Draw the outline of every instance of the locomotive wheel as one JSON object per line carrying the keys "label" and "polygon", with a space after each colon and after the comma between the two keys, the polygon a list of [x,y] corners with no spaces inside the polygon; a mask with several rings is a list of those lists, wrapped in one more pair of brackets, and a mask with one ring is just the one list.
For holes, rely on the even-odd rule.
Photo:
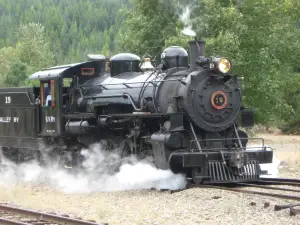
{"label": "locomotive wheel", "polygon": [[[132,161],[130,157],[132,154],[132,144],[130,140],[124,139],[119,139],[108,139],[101,141],[101,150],[104,150],[109,156],[112,152],[112,156],[105,157],[104,161],[100,162],[102,167],[104,164],[107,170],[108,168],[109,173],[113,174],[119,171],[121,166],[124,164],[130,164]],[[68,151],[63,155],[60,158],[58,154],[54,155],[59,158],[56,159],[61,161],[60,166],[65,167],[68,163],[68,167],[72,167],[71,169],[74,173],[82,171],[86,169],[83,163],[87,158],[80,154],[82,149],[90,149],[87,147],[78,145],[68,146]],[[117,157],[114,156],[116,152]]]}
{"label": "locomotive wheel", "polygon": [[[104,150],[106,155],[102,162],[100,162],[102,167],[105,166],[105,171],[106,169],[108,173],[112,175],[120,171],[120,167],[124,164],[130,164],[132,161],[130,157],[132,155],[131,152],[131,147],[132,143],[129,140],[121,138],[118,138],[114,139],[109,139],[103,140],[99,143],[101,143],[101,150]],[[85,159],[84,155],[83,158],[80,163],[80,167],[84,170],[83,163]],[[101,171],[103,171],[102,168]]]}
{"label": "locomotive wheel", "polygon": [[194,184],[198,185],[203,183],[204,179],[202,178],[201,177],[201,169],[199,168],[192,168],[191,174],[192,176],[192,180]]}
{"label": "locomotive wheel", "polygon": [[132,142],[131,142],[127,140],[122,140],[119,146],[118,146],[121,151],[121,158],[125,158],[130,156],[132,153]]}
{"label": "locomotive wheel", "polygon": [[131,164],[131,160],[130,157],[132,154],[132,150],[131,152],[132,146],[132,142],[126,139],[122,139],[124,140],[120,141],[117,147],[120,152],[120,160],[117,161],[113,166],[113,171],[116,172],[114,173],[119,172],[120,168],[123,164]]}
{"label": "locomotive wheel", "polygon": [[84,169],[83,165],[84,159],[85,159],[83,155],[81,155],[81,151],[84,149],[89,149],[85,145],[79,142],[77,143],[79,144],[69,147],[67,154],[69,154],[68,156],[66,155],[63,156],[66,157],[65,160],[66,165],[63,166],[70,166],[72,167],[72,171],[76,172],[81,170]]}

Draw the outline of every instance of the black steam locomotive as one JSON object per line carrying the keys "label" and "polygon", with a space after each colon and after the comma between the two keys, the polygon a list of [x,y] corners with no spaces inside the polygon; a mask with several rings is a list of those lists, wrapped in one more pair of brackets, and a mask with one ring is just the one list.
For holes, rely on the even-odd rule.
{"label": "black steam locomotive", "polygon": [[17,162],[21,162],[34,158],[42,160],[42,148],[50,148],[53,158],[68,162],[62,158],[67,154],[72,156],[69,161],[75,168],[81,161],[80,151],[93,143],[101,142],[107,151],[120,148],[123,158],[132,154],[142,157],[151,155],[157,167],[163,169],[170,169],[175,173],[184,173],[196,183],[221,183],[245,181],[258,179],[263,172],[258,164],[272,163],[273,152],[265,147],[254,150],[246,149],[248,138],[247,134],[238,128],[239,125],[250,128],[253,124],[253,112],[242,105],[242,94],[238,77],[230,74],[231,64],[227,58],[204,57],[205,42],[197,39],[189,42],[189,56],[185,49],[175,46],[168,47],[161,55],[162,63],[148,72],[140,68],[141,59],[134,54],[124,53],[113,56],[109,62],[110,71],[107,70],[107,59],[102,55],[91,56],[86,62],[49,68],[33,74],[29,79],[38,79],[41,87],[11,88],[0,89],[0,142],[4,155]]}

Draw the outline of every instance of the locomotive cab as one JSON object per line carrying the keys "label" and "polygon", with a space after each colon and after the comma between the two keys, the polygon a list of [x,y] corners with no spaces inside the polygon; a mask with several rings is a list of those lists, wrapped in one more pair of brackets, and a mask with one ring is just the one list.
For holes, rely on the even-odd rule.
{"label": "locomotive cab", "polygon": [[48,136],[57,137],[62,135],[64,131],[64,124],[66,123],[65,115],[76,113],[78,111],[77,106],[77,100],[80,95],[82,95],[82,90],[80,85],[92,78],[102,76],[105,72],[105,67],[106,61],[105,57],[101,55],[96,57],[93,55],[89,55],[89,61],[75,64],[53,67],[32,74],[29,79],[33,80],[37,79],[40,80],[40,95],[36,100],[40,106],[40,136]]}

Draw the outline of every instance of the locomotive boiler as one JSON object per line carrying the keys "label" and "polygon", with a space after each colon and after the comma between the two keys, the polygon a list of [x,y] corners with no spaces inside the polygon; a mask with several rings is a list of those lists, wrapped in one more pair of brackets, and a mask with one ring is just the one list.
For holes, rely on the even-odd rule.
{"label": "locomotive boiler", "polygon": [[[122,157],[135,155],[141,158],[151,156],[155,165],[161,169],[170,169],[175,173],[183,173],[195,183],[223,183],[256,180],[263,172],[260,168],[260,164],[272,162],[273,152],[265,146],[255,149],[247,149],[248,136],[240,127],[253,127],[253,112],[243,107],[241,89],[238,76],[230,74],[231,64],[228,58],[205,57],[205,41],[195,40],[189,42],[189,55],[183,47],[172,46],[165,49],[161,56],[162,62],[158,67],[145,71],[141,67],[141,60],[137,55],[126,53],[117,54],[109,60],[110,72],[106,70],[106,59],[102,56],[91,56],[87,62],[51,68],[33,74],[29,79],[40,79],[40,87],[11,91],[7,89],[0,91],[2,97],[10,97],[10,104],[0,103],[6,110],[3,115],[17,112],[18,123],[13,119],[6,123],[0,123],[0,129],[10,128],[11,137],[0,137],[7,153],[16,150],[25,157],[25,152],[39,149],[41,144],[50,146],[57,151],[71,153],[73,166],[79,163],[80,149],[87,148],[91,144],[101,142],[107,151],[118,148],[122,153]],[[24,115],[24,108],[17,109],[24,102],[18,102],[21,96],[28,101],[28,107],[36,116]],[[16,132],[22,133],[17,143],[14,139]],[[71,80],[71,85],[65,85],[67,79]],[[32,132],[26,135],[23,128]]]}

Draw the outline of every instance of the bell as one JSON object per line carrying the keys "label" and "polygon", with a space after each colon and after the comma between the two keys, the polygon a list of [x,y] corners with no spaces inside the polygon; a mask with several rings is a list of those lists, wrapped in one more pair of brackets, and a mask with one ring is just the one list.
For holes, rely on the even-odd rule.
{"label": "bell", "polygon": [[143,61],[141,65],[141,69],[145,71],[153,70],[154,68],[152,64],[151,63],[151,59],[149,58],[143,58]]}

